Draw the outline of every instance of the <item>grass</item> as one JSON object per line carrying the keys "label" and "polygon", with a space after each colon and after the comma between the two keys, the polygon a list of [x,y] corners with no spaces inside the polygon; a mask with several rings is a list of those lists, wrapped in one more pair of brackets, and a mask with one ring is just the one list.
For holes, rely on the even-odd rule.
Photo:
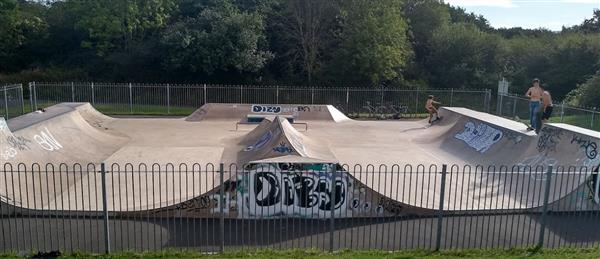
{"label": "grass", "polygon": [[[269,258],[312,258],[316,259],[353,258],[357,259],[368,258],[600,258],[600,249],[596,248],[588,249],[575,249],[571,248],[565,249],[532,249],[488,250],[484,249],[466,250],[453,250],[436,252],[420,250],[409,250],[393,252],[380,251],[376,250],[366,251],[344,250],[331,253],[318,250],[302,250],[298,249],[292,250],[262,250],[240,251],[227,252],[218,254],[203,254],[197,251],[185,250],[167,250],[155,252],[120,252],[107,255],[103,255],[86,253],[75,253],[61,256],[58,258],[112,258],[116,259],[127,258],[240,258],[250,258],[254,259]],[[21,255],[14,253],[0,254],[0,258],[26,258],[32,255]]]}

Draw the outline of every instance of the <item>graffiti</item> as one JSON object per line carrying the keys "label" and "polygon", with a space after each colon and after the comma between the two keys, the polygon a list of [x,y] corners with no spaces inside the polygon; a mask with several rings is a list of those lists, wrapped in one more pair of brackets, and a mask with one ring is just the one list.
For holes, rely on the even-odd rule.
{"label": "graffiti", "polygon": [[277,114],[281,113],[282,109],[281,106],[270,106],[256,105],[252,105],[251,109],[253,113],[262,113]]}
{"label": "graffiti", "polygon": [[13,135],[8,137],[6,139],[9,145],[13,148],[20,151],[30,150],[29,144],[31,143],[31,140],[25,138],[21,136],[16,137],[16,136]]}
{"label": "graffiti", "polygon": [[[0,145],[0,147],[4,147],[4,141],[10,141],[8,140],[14,138],[14,136],[10,131],[7,125],[5,120],[2,118],[0,118],[0,139],[2,142]],[[18,150],[11,146],[7,148],[0,149],[0,156],[5,160],[7,160],[16,157],[18,153]]]}
{"label": "graffiti", "polygon": [[597,156],[597,143],[589,140],[586,140],[582,138],[575,135],[573,135],[573,137],[571,141],[571,144],[575,143],[581,147],[585,152],[586,155],[588,159],[595,159]]}
{"label": "graffiti", "polygon": [[504,137],[505,137],[516,145],[517,144],[519,144],[523,139],[522,135],[509,131],[504,133]]}
{"label": "graffiti", "polygon": [[255,144],[248,146],[244,149],[244,151],[248,151],[259,150],[263,147],[268,143],[270,142],[273,136],[273,132],[269,131],[264,134],[257,140]]}
{"label": "graffiti", "polygon": [[553,165],[557,163],[557,159],[540,154],[535,156],[525,158],[524,160],[517,164],[517,165],[522,167],[529,166],[533,167],[538,166],[546,166]]}
{"label": "graffiti", "polygon": [[279,153],[292,153],[292,149],[289,147],[283,142],[276,147],[272,149]]}
{"label": "graffiti", "polygon": [[302,138],[298,136],[295,134],[287,134],[288,138],[291,144],[296,148],[299,153],[305,156],[308,156],[308,154],[306,154],[306,150],[303,143]]}
{"label": "graffiti", "polygon": [[200,196],[183,202],[177,205],[174,209],[179,210],[184,210],[194,212],[192,211],[197,211],[205,209],[209,209],[216,208],[218,203],[218,197],[216,198],[211,195],[203,195],[205,196]]}
{"label": "graffiti", "polygon": [[7,159],[13,158],[18,154],[17,150],[13,148],[9,148],[7,149],[2,151],[0,155],[2,155],[2,158],[5,160],[9,160]]}
{"label": "graffiti", "polygon": [[545,128],[542,128],[540,133],[537,145],[537,150],[542,153],[543,152],[547,154],[547,153],[556,151],[556,147],[560,140],[563,133],[564,132],[560,129],[553,128],[547,127],[543,127]]}
{"label": "graffiti", "polygon": [[386,197],[380,197],[378,205],[379,205],[378,208],[381,207],[383,211],[379,212],[378,210],[378,214],[382,214],[385,210],[386,211],[394,215],[399,215],[402,211],[403,207],[397,201],[390,199]]}
{"label": "graffiti", "polygon": [[297,109],[298,112],[310,112],[311,110],[309,106],[298,106]]}
{"label": "graffiti", "polygon": [[247,174],[244,179],[242,188],[238,188],[238,200],[243,200],[246,207],[244,211],[252,215],[269,216],[295,215],[308,216],[316,216],[325,217],[330,214],[332,210],[339,215],[344,214],[347,201],[346,194],[348,183],[347,177],[343,177],[335,181],[334,186],[332,186],[330,174],[322,173],[294,173],[290,174],[282,173],[276,173],[270,171],[260,171]]}
{"label": "graffiti", "polygon": [[476,124],[472,122],[467,122],[462,132],[455,135],[455,138],[462,140],[468,145],[481,153],[486,152],[491,146],[497,142],[503,137],[503,133],[501,131],[482,123]]}
{"label": "graffiti", "polygon": [[33,139],[44,149],[48,151],[53,151],[61,149],[63,147],[54,137],[47,128],[44,128],[44,131],[40,132],[40,134],[36,134]]}

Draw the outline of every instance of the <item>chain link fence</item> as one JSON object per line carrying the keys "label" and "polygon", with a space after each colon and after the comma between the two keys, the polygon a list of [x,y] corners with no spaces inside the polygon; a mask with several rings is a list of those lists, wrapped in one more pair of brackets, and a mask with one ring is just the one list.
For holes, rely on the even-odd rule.
{"label": "chain link fence", "polygon": [[205,103],[249,103],[272,104],[331,104],[351,117],[375,118],[380,119],[424,116],[426,112],[424,107],[428,95],[433,95],[446,106],[460,106],[482,111],[489,111],[491,96],[490,90],[445,89],[411,90],[360,88],[336,88],[314,87],[272,86],[228,85],[194,84],[188,85],[174,84],[90,83],[73,82],[51,83],[33,82],[29,84],[31,104],[32,109],[49,106],[62,102],[88,102],[101,112],[109,114],[188,115]]}
{"label": "chain link fence", "polygon": [[5,85],[0,88],[0,116],[3,116],[7,119],[19,116],[25,113],[25,107],[23,95],[23,89],[22,84],[13,84],[9,85]]}
{"label": "chain link fence", "polygon": [[262,164],[253,166],[181,164],[152,165],[140,164],[39,165],[5,164],[0,172],[0,251],[81,251],[96,252],[125,251],[145,251],[167,249],[194,249],[206,252],[267,248],[272,249],[315,248],[323,250],[364,249],[398,250],[405,249],[439,250],[480,248],[565,247],[597,247],[600,240],[597,170],[580,167],[524,166],[369,165],[295,164]]}
{"label": "chain link fence", "polygon": [[[600,131],[600,112],[595,108],[589,108],[575,107],[562,103],[553,103],[554,108],[552,116],[549,121],[564,123],[598,131]],[[498,115],[524,121],[529,119],[529,99],[518,95],[508,94],[510,95],[498,95],[497,102],[496,113]]]}

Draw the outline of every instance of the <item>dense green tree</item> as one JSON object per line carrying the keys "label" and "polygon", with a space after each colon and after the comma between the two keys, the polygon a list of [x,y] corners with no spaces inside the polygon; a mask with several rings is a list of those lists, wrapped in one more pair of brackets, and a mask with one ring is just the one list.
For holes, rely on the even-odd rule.
{"label": "dense green tree", "polygon": [[477,15],[473,13],[469,13],[463,8],[455,6],[451,6],[447,5],[450,15],[452,23],[468,23],[473,24],[481,30],[486,32],[490,32],[494,30],[490,25],[488,20],[482,15]]}
{"label": "dense green tree", "polygon": [[577,106],[600,107],[600,69],[594,75],[590,77],[583,83],[578,85],[578,87],[569,93],[566,99],[567,103]]}
{"label": "dense green tree", "polygon": [[401,8],[401,2],[394,0],[371,1],[367,0],[344,1],[342,9],[342,30],[340,36],[341,41],[334,60],[333,65],[330,69],[335,68],[338,76],[355,81],[369,82],[374,85],[401,77],[402,70],[406,65],[412,54],[411,48],[407,34],[407,25],[402,15]]}
{"label": "dense green tree", "polygon": [[16,0],[0,0],[0,71],[13,71],[23,69],[29,62],[33,62],[32,46],[38,39],[43,38],[47,26],[41,15],[35,7],[35,4],[21,3]]}
{"label": "dense green tree", "polygon": [[271,47],[275,52],[276,57],[275,61],[278,65],[278,70],[290,77],[295,77],[297,76],[310,85],[313,82],[315,75],[320,74],[323,63],[323,57],[328,55],[327,51],[336,43],[335,31],[337,24],[336,16],[339,17],[339,7],[336,1],[308,0],[291,0],[289,1],[282,1],[281,5],[271,18]]}
{"label": "dense green tree", "polygon": [[432,41],[431,50],[427,59],[427,68],[431,71],[432,75],[431,82],[434,87],[451,88],[493,88],[499,77],[499,66],[504,49],[500,37],[496,35],[483,32],[474,25],[469,23],[459,23],[441,27],[435,32]]}
{"label": "dense green tree", "polygon": [[231,70],[257,72],[273,57],[264,44],[264,20],[261,14],[257,12],[242,11],[229,0],[212,0],[193,6],[198,12],[191,12],[187,8],[184,14],[175,22],[169,25],[162,34],[161,42],[166,46],[167,58],[164,64],[170,70],[182,70],[194,73],[200,72],[209,75],[219,70],[224,71]]}

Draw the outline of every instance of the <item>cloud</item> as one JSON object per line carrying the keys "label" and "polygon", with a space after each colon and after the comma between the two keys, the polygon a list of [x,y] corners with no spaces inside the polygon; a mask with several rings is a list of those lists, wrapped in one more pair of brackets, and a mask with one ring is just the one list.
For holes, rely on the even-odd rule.
{"label": "cloud", "polygon": [[561,0],[556,2],[570,3],[574,3],[589,4],[595,4],[600,5],[600,0]]}
{"label": "cloud", "polygon": [[546,4],[550,3],[561,4],[594,4],[600,6],[600,0],[445,0],[444,2],[454,6],[477,6],[492,7],[511,8],[518,7],[517,3],[527,3],[529,4],[533,3]]}
{"label": "cloud", "polygon": [[[485,6],[494,7],[511,8],[516,7],[513,0],[445,0],[445,2],[451,5],[456,6]],[[583,0],[578,0],[581,1]]]}

